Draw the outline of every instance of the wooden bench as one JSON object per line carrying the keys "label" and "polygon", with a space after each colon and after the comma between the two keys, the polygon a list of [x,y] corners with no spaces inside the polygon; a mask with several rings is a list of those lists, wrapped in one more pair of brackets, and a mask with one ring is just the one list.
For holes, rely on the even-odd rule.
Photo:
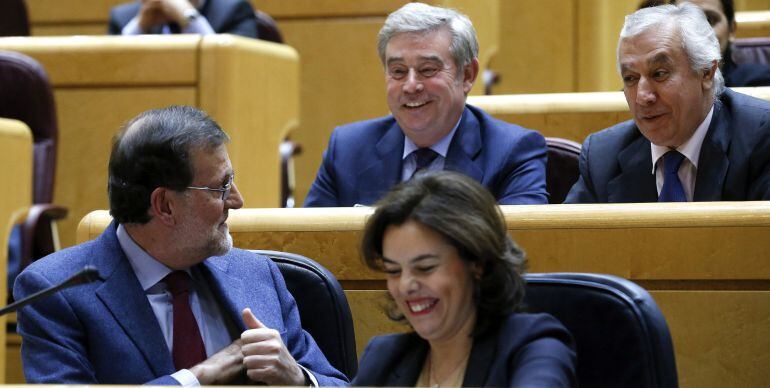
{"label": "wooden bench", "polygon": [[[30,129],[22,121],[0,118],[0,174],[0,178],[5,186],[0,203],[0,302],[3,306],[7,300],[7,261],[9,234],[15,223],[22,221],[32,201],[32,137]],[[0,368],[0,382],[6,383],[6,373],[10,376],[20,372],[20,364],[12,364],[7,373],[6,368]],[[0,351],[0,365],[6,365],[6,350],[4,346]],[[6,330],[0,330],[0,344],[6,344]],[[2,316],[0,320],[0,327],[6,327],[7,316]],[[8,342],[19,344],[12,338],[8,338]]]}

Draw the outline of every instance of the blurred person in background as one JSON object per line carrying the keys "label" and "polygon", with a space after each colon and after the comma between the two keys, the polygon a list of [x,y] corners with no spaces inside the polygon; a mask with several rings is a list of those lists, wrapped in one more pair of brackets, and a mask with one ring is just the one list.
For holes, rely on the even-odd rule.
{"label": "blurred person in background", "polygon": [[132,2],[119,5],[111,8],[108,33],[113,35],[166,34],[182,33],[189,34],[203,34],[228,33],[257,39],[257,21],[252,6],[246,0],[137,0]]}

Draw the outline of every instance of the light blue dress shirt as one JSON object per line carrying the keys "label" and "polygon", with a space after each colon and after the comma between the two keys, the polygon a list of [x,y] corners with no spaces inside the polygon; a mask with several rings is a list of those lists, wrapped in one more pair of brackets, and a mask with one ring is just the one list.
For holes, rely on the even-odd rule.
{"label": "light blue dress shirt", "polygon": [[[151,256],[133,241],[122,225],[117,226],[117,239],[144,291],[155,315],[170,353],[173,345],[173,314],[172,297],[163,280],[172,270]],[[224,315],[210,290],[206,285],[202,275],[197,269],[191,270],[186,271],[192,276],[190,306],[197,322],[208,357],[229,345],[232,341],[224,319]],[[170,375],[184,386],[193,386],[200,385],[196,378],[187,368]]]}
{"label": "light blue dress shirt", "polygon": [[[438,142],[429,147],[439,155],[437,156],[426,169],[430,171],[438,171],[443,170],[449,147],[462,119],[462,115],[450,133],[441,138]],[[414,173],[417,167],[414,151],[420,148],[407,137],[405,135],[404,150],[402,160],[402,173],[401,182],[406,181],[410,179]]]}

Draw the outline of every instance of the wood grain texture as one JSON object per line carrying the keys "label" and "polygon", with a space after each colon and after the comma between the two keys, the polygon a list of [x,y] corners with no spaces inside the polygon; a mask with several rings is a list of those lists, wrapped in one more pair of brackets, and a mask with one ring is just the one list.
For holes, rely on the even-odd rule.
{"label": "wood grain texture", "polygon": [[[7,269],[9,235],[14,225],[18,222],[22,222],[31,203],[32,197],[32,137],[30,129],[22,121],[0,118],[0,163],[3,167],[0,171],[0,175],[6,184],[0,205],[0,260],[0,301],[6,302],[8,296]],[[6,365],[6,350],[4,345],[0,351],[0,365]],[[0,330],[0,344],[6,344],[6,330]],[[0,368],[0,382],[6,382],[5,368]],[[1,316],[0,321],[0,327],[6,327],[7,316]]]}

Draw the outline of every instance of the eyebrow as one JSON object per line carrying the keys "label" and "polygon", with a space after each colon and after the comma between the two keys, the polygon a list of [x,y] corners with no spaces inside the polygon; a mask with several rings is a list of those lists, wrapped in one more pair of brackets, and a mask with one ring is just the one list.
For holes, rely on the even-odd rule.
{"label": "eyebrow", "polygon": [[[418,60],[423,62],[427,61],[432,62],[437,62],[443,64],[444,64],[444,62],[441,57],[440,57],[436,55],[431,55],[427,56],[422,56],[418,58]],[[389,65],[393,63],[399,62],[403,62],[405,61],[403,57],[390,57],[386,59],[386,64]]]}
{"label": "eyebrow", "polygon": [[[415,263],[428,259],[434,258],[438,258],[438,256],[439,255],[430,253],[431,254],[425,254],[419,255],[413,258],[408,260],[410,264],[411,263]],[[382,256],[382,259],[384,263],[397,265],[399,264],[395,261],[384,256]]]}
{"label": "eyebrow", "polygon": [[668,54],[664,53],[658,53],[647,61],[648,64],[661,64],[672,65],[673,63],[672,59],[671,58]]}

